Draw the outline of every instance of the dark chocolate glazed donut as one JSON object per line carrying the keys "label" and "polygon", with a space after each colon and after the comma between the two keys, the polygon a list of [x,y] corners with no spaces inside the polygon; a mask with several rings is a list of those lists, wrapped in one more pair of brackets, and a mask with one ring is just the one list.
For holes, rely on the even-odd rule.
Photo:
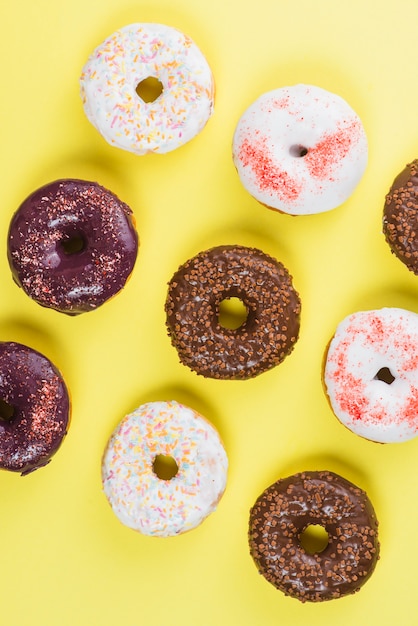
{"label": "dark chocolate glazed donut", "polygon": [[[338,598],[356,592],[369,578],[373,572],[379,555],[379,547],[377,530],[378,524],[373,507],[365,492],[337,474],[326,471],[301,473],[279,480],[263,492],[250,511],[249,534],[250,552],[261,574],[273,585],[287,595],[304,602],[316,602]],[[301,535],[311,525],[323,526],[328,535],[328,545],[320,552],[309,553],[301,543]]]}
{"label": "dark chocolate glazed donut", "polygon": [[38,352],[22,344],[11,342],[0,342],[0,468],[26,474],[47,464],[58,449],[67,431],[70,417],[70,404],[68,391],[59,371],[47,358]]}
{"label": "dark chocolate glazed donut", "polygon": [[[167,325],[173,346],[177,349],[180,361],[197,373],[206,377],[221,379],[246,379],[251,378],[279,364],[292,350],[299,334],[300,299],[292,284],[292,279],[285,267],[275,259],[254,248],[230,245],[216,247],[200,253],[181,266],[170,281],[166,303]],[[246,307],[247,317],[238,329],[224,328],[219,321],[220,304],[231,296],[240,299]]]}
{"label": "dark chocolate glazed donut", "polygon": [[418,159],[411,162],[404,169],[395,179],[385,199],[383,218],[383,231],[387,242],[391,250],[406,267],[415,274],[418,274]]}
{"label": "dark chocolate glazed donut", "polygon": [[131,209],[111,192],[94,182],[72,179],[63,179],[51,183],[34,192],[23,202],[12,218],[8,235],[8,257],[14,280],[30,297],[41,305],[65,313],[75,315],[95,309],[121,290],[132,272],[137,257],[138,239]]}

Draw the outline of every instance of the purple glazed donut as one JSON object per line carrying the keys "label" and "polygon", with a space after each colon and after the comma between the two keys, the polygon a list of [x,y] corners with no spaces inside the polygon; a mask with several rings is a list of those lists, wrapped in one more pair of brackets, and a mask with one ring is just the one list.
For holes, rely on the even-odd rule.
{"label": "purple glazed donut", "polygon": [[123,288],[133,269],[136,259],[138,247],[138,239],[132,210],[110,191],[96,183],[82,180],[64,179],[50,183],[31,194],[21,205],[12,218],[8,235],[8,258],[14,280],[28,296],[43,306],[72,315],[94,310],[116,294]]}
{"label": "purple glazed donut", "polygon": [[11,342],[0,342],[0,468],[11,471],[27,474],[47,464],[58,449],[68,429],[70,417],[70,403],[68,391],[59,371],[47,358],[38,352],[22,344]]}

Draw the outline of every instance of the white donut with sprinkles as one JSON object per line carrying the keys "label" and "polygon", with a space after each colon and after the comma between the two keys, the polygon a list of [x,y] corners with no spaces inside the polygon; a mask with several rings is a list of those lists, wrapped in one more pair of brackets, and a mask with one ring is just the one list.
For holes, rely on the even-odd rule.
{"label": "white donut with sprinkles", "polygon": [[398,308],[385,308],[375,310],[354,313],[343,320],[338,326],[327,353],[324,371],[324,382],[331,406],[336,416],[345,426],[358,435],[376,442],[385,443],[404,442],[418,435],[418,314]]}
{"label": "white donut with sprinkles", "polygon": [[[215,510],[226,486],[228,462],[226,453],[216,430],[208,421],[192,409],[174,401],[166,402],[145,403],[123,419],[112,434],[103,456],[102,477],[104,492],[115,514],[123,524],[143,534],[162,537],[174,536],[194,528]],[[170,478],[161,476],[164,464],[158,469],[155,462],[161,459],[170,460]]]}
{"label": "white donut with sprinkles", "polygon": [[368,160],[368,144],[363,126],[358,116],[341,97],[315,86],[301,84],[277,89],[261,95],[244,113],[237,124],[233,139],[233,159],[243,186],[257,200],[269,208],[293,215],[315,214],[331,210],[345,202],[352,193],[362,177]]}
{"label": "white donut with sprinkles", "polygon": [[83,105],[88,119],[111,145],[141,155],[148,153],[165,153],[175,149],[189,141],[202,130],[213,112],[214,100],[214,82],[211,70],[202,52],[190,38],[175,28],[156,23],[135,23],[119,29],[94,50],[83,68],[80,80]]}

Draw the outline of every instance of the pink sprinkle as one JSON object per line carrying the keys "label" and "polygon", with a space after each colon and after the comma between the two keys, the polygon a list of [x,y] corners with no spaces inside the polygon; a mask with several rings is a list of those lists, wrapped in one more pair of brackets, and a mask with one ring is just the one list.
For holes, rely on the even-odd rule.
{"label": "pink sprinkle", "polygon": [[323,180],[331,177],[333,170],[348,154],[353,144],[358,138],[360,130],[360,122],[357,119],[348,126],[329,134],[325,135],[322,140],[315,144],[308,152],[304,159],[312,177]]}
{"label": "pink sprinkle", "polygon": [[417,432],[418,428],[418,389],[414,387],[411,391],[411,394],[406,405],[403,409],[402,414],[400,421],[406,421],[411,429]]}
{"label": "pink sprinkle", "polygon": [[368,407],[368,401],[361,392],[364,388],[364,385],[361,380],[356,378],[351,373],[344,371],[335,373],[334,378],[339,381],[341,391],[338,395],[338,401],[342,410],[350,415],[353,420],[363,420]]}
{"label": "pink sprinkle", "polygon": [[244,167],[250,167],[254,174],[260,191],[269,192],[278,196],[279,200],[286,202],[291,202],[296,200],[299,196],[301,192],[301,186],[296,180],[291,178],[285,171],[280,170],[278,166],[274,163],[270,155],[267,147],[265,138],[261,138],[255,143],[250,143],[249,139],[244,139],[241,145],[238,157]]}
{"label": "pink sprinkle", "polygon": [[275,108],[282,109],[287,109],[289,106],[289,99],[290,101],[289,95],[286,95],[281,98],[277,99],[275,99],[272,103],[272,104]]}

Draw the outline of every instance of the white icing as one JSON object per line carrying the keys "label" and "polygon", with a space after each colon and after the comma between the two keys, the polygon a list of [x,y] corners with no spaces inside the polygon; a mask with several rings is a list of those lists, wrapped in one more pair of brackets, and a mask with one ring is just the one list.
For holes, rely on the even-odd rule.
{"label": "white icing", "polygon": [[[386,443],[406,441],[418,435],[418,314],[398,308],[384,308],[379,310],[357,312],[344,319],[338,326],[328,350],[324,373],[324,381],[332,408],[338,419],[348,428],[358,435],[377,442]],[[377,376],[381,368],[387,368],[394,379],[391,383],[378,379],[383,375]]]}
{"label": "white icing", "polygon": [[[206,59],[193,41],[178,30],[161,24],[141,23],[126,26],[115,32],[96,48],[84,66],[80,80],[81,92],[85,113],[90,121],[110,144],[140,155],[152,152],[163,153],[173,150],[189,141],[202,130],[213,112],[214,84],[212,73]],[[150,77],[158,79],[163,85],[163,92],[155,101],[147,103],[140,98],[136,91],[138,84]]]}
{"label": "white icing", "polygon": [[[191,409],[174,401],[168,402],[152,402],[143,405],[124,418],[112,434],[104,454],[102,468],[103,489],[115,514],[123,524],[146,535],[169,536],[180,534],[197,526],[214,510],[226,487],[228,460],[217,431],[201,416]],[[178,473],[169,480],[160,479],[153,470],[153,463],[157,455],[170,456],[177,462]]]}
{"label": "white icing", "polygon": [[[292,215],[315,214],[331,210],[342,204],[350,196],[362,177],[367,164],[368,154],[367,140],[363,126],[358,116],[342,98],[318,87],[307,85],[297,85],[277,89],[261,95],[244,113],[237,124],[233,139],[233,159],[243,186],[255,199],[269,207]],[[306,155],[299,156],[301,147],[307,151]]]}

